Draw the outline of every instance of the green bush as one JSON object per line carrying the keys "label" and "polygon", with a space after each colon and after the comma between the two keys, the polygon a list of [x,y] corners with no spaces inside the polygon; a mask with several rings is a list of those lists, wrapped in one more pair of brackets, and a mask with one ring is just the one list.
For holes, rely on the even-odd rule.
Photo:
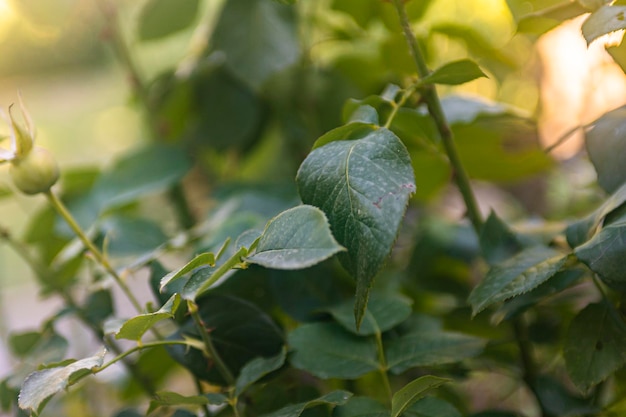
{"label": "green bush", "polygon": [[[622,2],[578,0],[560,2],[542,10],[538,2],[507,1],[518,31],[509,43],[499,48],[470,24],[427,24],[430,1],[333,0],[325,1],[229,0],[203,18],[204,4],[196,0],[149,0],[142,6],[132,39],[121,29],[113,3],[102,2],[110,45],[129,75],[134,102],[143,110],[151,142],[119,157],[110,167],[91,172],[61,168],[61,178],[51,154],[35,146],[35,129],[25,106],[20,102],[23,124],[10,109],[11,149],[2,153],[18,191],[46,198],[49,204],[31,219],[26,235],[21,240],[3,223],[0,238],[30,265],[44,296],[62,298],[64,308],[43,321],[40,329],[12,335],[6,343],[20,363],[0,385],[0,408],[21,415],[160,415],[393,417],[518,416],[620,416],[625,407],[626,329],[623,310],[626,188],[623,162],[624,108],[609,112],[584,128],[589,156],[609,197],[591,215],[566,221],[537,220],[534,228],[523,228],[492,211],[485,220],[478,204],[486,196],[473,190],[473,179],[504,187],[558,171],[558,164],[538,145],[536,120],[512,106],[457,94],[456,86],[489,76],[497,85],[522,77],[523,56],[512,55],[514,41],[529,48],[538,36],[568,19],[590,11],[581,33],[587,41],[626,27]],[[184,30],[210,28],[202,48],[150,82],[141,78],[129,43],[152,44]],[[71,342],[57,332],[59,319],[74,316],[102,345],[90,358],[67,359]],[[441,195],[460,192],[467,218],[452,221],[441,205]],[[437,65],[441,40],[463,43],[464,56]],[[114,366],[125,373],[105,380],[88,377]],[[134,317],[121,317],[117,310],[124,302],[136,310]],[[336,42],[337,50],[315,51],[322,40]],[[147,296],[134,289],[141,276],[152,293]],[[521,399],[494,404],[492,397],[503,400],[513,395]],[[622,46],[610,49],[618,64]],[[559,218],[577,216],[574,207]]]}

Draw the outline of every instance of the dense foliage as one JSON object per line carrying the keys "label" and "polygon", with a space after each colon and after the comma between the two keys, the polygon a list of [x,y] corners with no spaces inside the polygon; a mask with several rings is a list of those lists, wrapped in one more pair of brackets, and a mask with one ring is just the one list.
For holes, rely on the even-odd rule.
{"label": "dense foliage", "polygon": [[[99,170],[59,168],[50,152],[36,146],[34,122],[23,102],[8,111],[11,148],[0,153],[14,182],[13,190],[47,199],[48,205],[33,218],[23,238],[17,238],[8,224],[0,224],[0,238],[30,265],[44,296],[61,298],[65,306],[34,330],[12,335],[7,343],[20,364],[0,384],[0,409],[20,415],[282,416],[399,417],[619,416],[624,412],[626,339],[622,294],[625,288],[626,172],[623,168],[625,111],[620,107],[584,127],[588,154],[607,197],[594,211],[590,200],[557,215],[566,221],[512,222],[493,210],[485,217],[478,205],[485,196],[473,188],[477,180],[504,188],[546,177],[560,167],[539,145],[536,118],[513,106],[456,93],[455,87],[487,76],[499,86],[524,77],[523,64],[538,37],[567,20],[588,12],[581,34],[588,42],[625,27],[626,3],[600,0],[506,2],[519,28],[509,41],[496,45],[471,24],[427,24],[430,1],[332,0],[227,0],[202,19],[203,3],[198,0],[146,0],[130,40],[120,26],[115,2],[100,1],[106,25],[106,39],[128,73],[135,105],[142,108],[150,141]],[[184,61],[148,82],[138,71],[129,43],[152,44],[194,26],[205,37]],[[99,342],[92,357],[68,359],[71,342],[57,331],[58,322],[71,315]],[[450,60],[439,49],[444,42],[456,43],[462,54]],[[457,217],[442,201],[462,202],[466,219]],[[91,376],[115,367],[125,371],[107,379]],[[620,65],[626,46],[609,49]],[[315,49],[326,40],[336,45],[318,54]],[[121,305],[135,308],[131,318],[119,313]]]}

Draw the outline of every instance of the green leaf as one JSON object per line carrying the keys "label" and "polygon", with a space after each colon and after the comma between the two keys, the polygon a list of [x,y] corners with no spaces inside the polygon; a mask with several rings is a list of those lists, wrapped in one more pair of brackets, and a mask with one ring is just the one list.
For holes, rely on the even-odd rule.
{"label": "green leaf", "polygon": [[593,386],[602,381],[626,363],[626,331],[622,319],[612,312],[610,308],[606,303],[600,304],[590,304],[574,318],[565,337],[563,352],[567,371],[572,381],[580,389],[584,392],[588,392]]}
{"label": "green leaf", "polygon": [[591,14],[585,21],[582,26],[582,33],[588,44],[599,37],[612,32],[626,28],[626,6],[603,6]]}
{"label": "green leaf", "polygon": [[72,375],[85,371],[90,371],[102,365],[106,351],[103,349],[100,353],[94,356],[76,361],[67,366],[51,368],[31,373],[24,382],[20,392],[18,401],[19,407],[25,410],[29,409],[36,413],[40,413],[42,406],[49,397],[66,388],[70,382]]}
{"label": "green leaf", "polygon": [[379,126],[379,117],[376,109],[371,106],[367,105],[363,105],[358,107],[355,111],[353,111],[348,122],[360,122],[370,124],[375,126]]}
{"label": "green leaf", "polygon": [[331,392],[316,399],[305,402],[290,405],[271,413],[262,415],[262,417],[298,417],[303,413],[305,409],[321,405],[326,405],[335,406],[345,404],[352,395],[352,394],[346,391],[337,390]]}
{"label": "green leaf", "polygon": [[190,261],[182,267],[169,273],[162,278],[160,282],[160,290],[163,291],[164,287],[180,278],[186,274],[192,271],[197,268],[204,266],[214,266],[216,261],[214,253],[208,252],[207,253],[203,253],[196,256]]}
{"label": "green leaf", "polygon": [[588,10],[578,2],[565,0],[557,4],[537,11],[533,13],[524,15],[518,22],[518,32],[539,35],[540,35],[554,28],[566,20],[568,20],[580,15],[588,12]]}
{"label": "green leaf", "polygon": [[467,358],[474,357],[482,352],[486,343],[483,339],[458,333],[433,330],[418,331],[414,330],[396,339],[388,341],[385,346],[385,352],[388,366],[394,374],[399,374],[410,368],[424,366],[432,366],[457,362]]}
{"label": "green leaf", "polygon": [[235,396],[239,396],[249,388],[253,384],[268,374],[280,368],[284,363],[286,359],[286,351],[284,348],[278,355],[268,358],[258,357],[249,362],[242,368],[235,385]]}
{"label": "green leaf", "polygon": [[477,64],[473,61],[469,59],[460,60],[448,63],[438,68],[428,75],[420,80],[420,83],[425,85],[432,84],[458,85],[483,77],[487,77]]}
{"label": "green leaf", "polygon": [[553,276],[565,266],[569,258],[554,250],[541,246],[536,246],[524,250],[513,257],[491,268],[487,274],[471,293],[468,300],[472,307],[472,312],[474,316],[487,307],[493,304],[527,292],[538,286]]}
{"label": "green leaf", "polygon": [[115,216],[105,218],[101,224],[101,231],[106,235],[107,249],[107,255],[121,257],[125,257],[144,254],[152,251],[167,241],[168,238],[159,225],[155,222],[144,218]]}
{"label": "green leaf", "polygon": [[409,155],[401,141],[389,129],[381,128],[358,140],[332,142],[313,150],[301,165],[297,175],[297,181],[301,197],[304,203],[319,207],[327,214],[333,234],[338,242],[348,250],[348,254],[339,254],[340,262],[357,281],[355,316],[358,328],[364,315],[371,285],[375,276],[383,266],[392,248],[410,196],[415,190],[415,183]]}
{"label": "green leaf", "polygon": [[70,209],[81,225],[86,228],[91,226],[101,212],[107,209],[119,207],[138,200],[148,195],[164,191],[180,181],[187,173],[191,166],[190,160],[181,148],[154,144],[124,155],[120,158],[98,178],[90,192],[85,199],[70,205]]}
{"label": "green leaf", "polygon": [[479,239],[481,250],[486,261],[490,264],[496,264],[509,258],[519,252],[523,247],[519,239],[497,215],[492,211],[481,229]]}
{"label": "green leaf", "polygon": [[199,5],[199,0],[149,0],[144,4],[139,17],[138,35],[140,40],[145,41],[159,39],[170,35],[186,28],[193,23],[198,13]]}
{"label": "green leaf", "polygon": [[612,194],[603,204],[587,217],[574,223],[569,225],[566,230],[566,235],[568,243],[573,249],[587,241],[596,233],[598,228],[607,216],[624,204],[626,201],[626,182]]}
{"label": "green leaf", "polygon": [[368,397],[351,397],[345,404],[336,408],[333,413],[333,417],[389,417],[389,410],[384,405],[373,399]]}
{"label": "green leaf", "polygon": [[115,334],[115,339],[125,339],[139,341],[144,334],[158,322],[169,318],[173,318],[175,313],[179,306],[181,298],[179,294],[175,294],[156,312],[138,315],[124,322],[119,330]]}
{"label": "green leaf", "polygon": [[376,126],[370,123],[353,121],[336,128],[328,132],[317,139],[313,146],[313,150],[332,142],[340,141],[361,139],[367,136],[376,130]]}
{"label": "green leaf", "polygon": [[345,249],[337,243],[332,234],[324,212],[316,207],[306,205],[302,205],[283,212],[271,220],[267,225],[260,239],[253,255],[246,258],[248,262],[260,265],[267,268],[284,269],[303,269],[315,265]]}
{"label": "green leaf", "polygon": [[239,78],[257,90],[273,75],[296,63],[300,54],[297,31],[295,13],[292,7],[265,0],[228,0],[223,9],[211,38],[214,49],[224,53],[228,69]]}
{"label": "green leaf", "polygon": [[462,414],[451,404],[443,400],[436,397],[429,396],[420,399],[408,408],[404,415],[407,417],[462,417]]}
{"label": "green leaf", "polygon": [[592,415],[597,414],[601,411],[598,406],[593,404],[593,401],[589,398],[582,398],[578,395],[573,394],[559,379],[545,375],[539,375],[536,381],[535,386],[538,399],[544,408],[550,415],[557,416],[571,416]]}
{"label": "green leaf", "polygon": [[620,156],[626,152],[626,141],[623,140],[626,133],[626,107],[621,107],[605,114],[590,124],[592,126],[585,131],[586,145],[589,157],[597,173],[598,178],[598,182],[603,189],[609,193],[615,192],[620,186],[626,182],[626,169]]}
{"label": "green leaf", "polygon": [[445,379],[428,375],[427,376],[423,376],[411,382],[398,391],[393,395],[392,402],[391,417],[398,417],[402,414],[414,403],[425,396],[429,392],[450,381],[449,379]]}
{"label": "green leaf", "polygon": [[[225,363],[234,375],[238,375],[243,367],[252,360],[260,356],[265,357],[271,357],[279,354],[284,344],[283,334],[281,330],[267,314],[251,303],[239,298],[209,293],[197,301],[201,318],[206,327],[211,330],[211,337],[215,347]],[[207,363],[207,359],[200,350],[187,348],[183,346],[172,346],[167,349],[173,358],[187,368],[198,378],[224,387],[225,382],[212,363]],[[194,321],[189,318],[178,332],[171,337],[179,338],[184,335],[200,340]]]}
{"label": "green leaf", "polygon": [[293,352],[290,358],[290,362],[294,367],[308,372],[320,378],[326,379],[331,378],[354,379],[374,370],[378,369],[377,351],[374,339],[367,337],[358,337],[348,332],[336,323],[313,323],[299,326],[288,335],[288,343]]}
{"label": "green leaf", "polygon": [[149,414],[159,407],[165,406],[169,407],[174,406],[188,406],[217,405],[221,405],[227,403],[227,398],[221,394],[214,393],[210,396],[206,395],[184,396],[176,392],[160,391],[154,394],[150,403],[150,405],[146,414]]}
{"label": "green leaf", "polygon": [[575,248],[574,252],[577,258],[587,265],[588,267],[598,275],[603,282],[612,287],[621,291],[626,290],[626,276],[623,265],[624,259],[624,253],[626,253],[626,218],[622,217],[617,221],[603,227],[600,232],[584,244]]}
{"label": "green leaf", "polygon": [[238,251],[227,256],[222,256],[213,267],[209,267],[201,268],[194,272],[184,286],[181,292],[183,299],[188,300],[195,300],[214,287],[231,276],[237,271],[234,269],[242,264],[242,260],[248,253],[247,248],[241,247]]}
{"label": "green leaf", "polygon": [[350,332],[362,335],[370,335],[379,334],[392,328],[407,319],[412,314],[412,300],[402,296],[393,294],[394,295],[374,295],[370,298],[361,327],[357,331],[354,320],[353,303],[349,301],[327,309],[339,323]]}

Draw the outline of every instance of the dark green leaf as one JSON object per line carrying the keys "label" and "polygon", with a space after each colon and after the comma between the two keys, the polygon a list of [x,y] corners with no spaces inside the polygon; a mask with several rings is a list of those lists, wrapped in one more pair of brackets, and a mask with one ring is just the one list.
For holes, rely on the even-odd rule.
{"label": "dark green leaf", "polygon": [[265,414],[261,417],[298,417],[303,413],[305,409],[321,405],[329,405],[333,407],[339,405],[345,404],[352,395],[352,394],[346,391],[337,390],[329,393],[316,399],[301,403],[287,406],[277,411],[267,414]]}
{"label": "dark green leaf", "polygon": [[429,396],[421,399],[408,408],[404,415],[407,417],[462,417],[461,413],[451,404],[443,400],[436,397]]}
{"label": "dark green leaf", "polygon": [[[268,315],[249,302],[233,297],[209,293],[198,300],[199,312],[203,322],[207,328],[211,330],[211,337],[216,349],[225,363],[234,375],[239,374],[241,369],[251,360],[260,356],[269,357],[277,355],[283,347],[284,343],[282,332]],[[168,350],[174,359],[185,366],[197,377],[215,384],[226,384],[215,368],[213,363],[207,360],[199,350],[186,348],[181,346],[172,346]],[[178,338],[182,335],[188,335],[196,339],[200,338],[194,323],[189,319],[178,333],[173,336]]]}
{"label": "dark green leaf", "polygon": [[15,356],[21,358],[27,357],[30,353],[37,345],[42,339],[42,334],[37,331],[32,332],[28,332],[13,334],[11,334],[8,340],[8,345],[11,349],[11,353]]}
{"label": "dark green leaf", "polygon": [[483,226],[480,232],[479,240],[482,252],[485,259],[489,264],[496,264],[510,258],[522,249],[522,245],[519,239],[497,215],[492,211]]}
{"label": "dark green leaf", "polygon": [[338,244],[332,234],[324,212],[313,206],[303,205],[285,211],[274,218],[268,223],[260,239],[253,255],[246,258],[248,262],[261,265],[268,268],[283,269],[303,269],[319,263],[345,249]]}
{"label": "dark green leaf", "polygon": [[159,39],[167,36],[184,29],[191,25],[195,19],[198,12],[199,4],[199,0],[150,0],[144,4],[139,17],[139,22],[138,33],[139,39],[145,41]]}
{"label": "dark green leaf", "polygon": [[538,377],[535,386],[538,398],[544,408],[552,415],[562,417],[572,417],[584,415],[592,415],[599,412],[598,406],[593,405],[592,400],[579,397],[568,391],[561,381],[545,375]]}
{"label": "dark green leaf", "polygon": [[226,64],[230,71],[255,89],[259,89],[272,75],[287,68],[296,62],[300,54],[294,8],[265,0],[228,0],[223,9],[211,38],[215,50],[222,51],[226,57]]}
{"label": "dark green leaf", "polygon": [[382,404],[368,397],[351,397],[346,404],[338,407],[334,410],[333,417],[389,417],[389,410]]}
{"label": "dark green leaf", "polygon": [[421,84],[438,84],[457,85],[465,83],[481,77],[487,77],[477,64],[473,61],[468,59],[461,60],[448,63],[439,68],[420,80]]}
{"label": "dark green leaf", "polygon": [[428,375],[427,376],[423,376],[407,384],[393,395],[392,402],[391,417],[398,417],[402,414],[414,403],[425,396],[429,392],[450,381],[450,380]]}
{"label": "dark green leaf", "polygon": [[407,319],[412,314],[411,300],[399,295],[372,295],[368,304],[361,327],[357,330],[355,326],[353,307],[353,302],[345,302],[328,310],[339,323],[345,328],[351,332],[362,335],[370,335],[379,334],[392,328]]}
{"label": "dark green leaf", "polygon": [[585,21],[582,26],[582,33],[588,44],[599,37],[612,32],[626,28],[626,6],[603,6],[591,14]]}
{"label": "dark green leaf", "polygon": [[329,143],[337,141],[354,140],[363,138],[375,131],[376,127],[370,123],[358,122],[349,122],[349,123],[334,129],[328,132],[315,141],[313,146],[313,150]]}
{"label": "dark green leaf", "polygon": [[106,350],[103,350],[100,354],[74,362],[66,366],[46,369],[34,372],[28,376],[24,382],[19,395],[19,407],[25,410],[29,409],[36,413],[41,411],[41,407],[49,397],[66,388],[72,375],[85,370],[89,371],[102,365]]}
{"label": "dark green leaf", "polygon": [[[337,278],[336,273],[328,264],[324,263],[301,271],[286,271],[272,270],[270,276],[270,286],[272,294],[278,305],[287,314],[299,321],[309,321],[320,311],[343,300],[342,295],[344,289]],[[348,291],[352,291],[351,287]]]}
{"label": "dark green leaf", "polygon": [[486,342],[482,339],[458,333],[431,330],[423,332],[411,332],[386,343],[385,350],[388,366],[394,374],[399,374],[412,367],[431,366],[457,362],[467,358],[473,357],[481,353]]}
{"label": "dark green leaf", "polygon": [[603,189],[609,193],[614,193],[620,186],[626,182],[626,169],[620,156],[626,152],[626,142],[624,138],[626,134],[626,107],[621,107],[605,114],[593,122],[590,127],[585,133],[587,150],[598,176],[598,182]]}
{"label": "dark green leaf", "polygon": [[238,79],[225,68],[221,67],[216,69],[199,73],[193,80],[194,104],[192,123],[188,122],[186,128],[189,129],[191,123],[191,131],[187,132],[191,142],[202,149],[207,148],[220,150],[247,150],[256,143],[263,128],[264,105],[261,99],[244,80]]}
{"label": "dark green leaf", "polygon": [[599,226],[607,216],[621,206],[626,202],[626,183],[616,191],[597,209],[587,217],[574,223],[569,225],[566,230],[566,235],[569,246],[574,248],[586,242],[596,233]]}
{"label": "dark green leaf", "polygon": [[271,372],[277,370],[284,364],[286,357],[286,351],[284,348],[278,355],[268,358],[259,357],[252,360],[243,367],[236,381],[235,388],[235,395],[239,396],[249,388],[253,384]]}
{"label": "dark green leaf", "polygon": [[157,312],[142,314],[134,317],[124,322],[115,334],[115,339],[126,339],[139,341],[144,334],[158,322],[173,317],[180,303],[180,295],[174,294]]}
{"label": "dark green leaf", "polygon": [[378,368],[377,351],[375,341],[368,337],[358,337],[348,332],[336,323],[314,323],[299,326],[289,334],[288,343],[293,352],[290,358],[292,366],[304,370],[318,377],[326,379],[332,378],[355,379]]}
{"label": "dark green leaf", "polygon": [[604,304],[590,304],[577,315],[570,325],[565,339],[563,352],[567,371],[575,385],[584,392],[588,392],[590,388],[602,381],[618,369],[622,367],[626,361],[626,331],[622,319],[612,312],[610,307]]}
{"label": "dark green leaf", "polygon": [[358,328],[364,314],[371,285],[375,276],[382,267],[392,248],[410,196],[415,190],[414,176],[409,155],[401,141],[389,130],[381,128],[358,140],[332,142],[313,150],[307,157],[298,171],[297,180],[300,194],[304,202],[321,208],[328,217],[333,234],[339,243],[348,249],[348,253],[338,255],[342,264],[357,280],[355,315]]}
{"label": "dark green leaf", "polygon": [[565,266],[569,258],[554,250],[541,246],[536,246],[524,250],[515,256],[491,268],[487,274],[469,296],[468,301],[472,305],[473,315],[475,315],[490,305],[527,292],[535,288],[553,276]]}
{"label": "dark green leaf", "polygon": [[583,245],[577,247],[574,251],[575,255],[602,279],[606,284],[619,290],[624,290],[626,287],[626,274],[623,267],[624,255],[626,252],[626,218],[622,217],[619,221],[610,224],[601,229],[601,231]]}
{"label": "dark green leaf", "polygon": [[106,289],[100,289],[90,294],[83,307],[85,318],[91,323],[99,327],[100,327],[105,320],[114,313],[113,301],[110,290]]}
{"label": "dark green leaf", "polygon": [[159,246],[166,242],[168,238],[157,223],[143,218],[134,218],[118,216],[107,217],[101,225],[102,232],[105,234],[107,255],[120,257],[145,254],[154,250]]}
{"label": "dark green leaf", "polygon": [[151,145],[127,154],[120,158],[100,176],[85,199],[70,206],[72,213],[76,217],[80,224],[86,228],[90,226],[100,213],[106,209],[117,207],[136,201],[148,195],[164,191],[181,180],[191,167],[191,163],[181,148],[163,145]]}

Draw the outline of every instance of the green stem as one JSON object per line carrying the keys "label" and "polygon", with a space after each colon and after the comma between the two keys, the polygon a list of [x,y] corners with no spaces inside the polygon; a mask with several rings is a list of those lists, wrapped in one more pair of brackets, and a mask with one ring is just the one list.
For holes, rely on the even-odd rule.
{"label": "green stem", "polygon": [[62,202],[50,189],[45,194],[52,206],[64,219],[77,236],[91,253],[98,263],[100,263],[107,272],[111,275],[122,290],[135,308],[141,314],[142,309],[140,304],[124,281],[111,265],[102,253],[91,241],[86,235],[82,229]]}
{"label": "green stem", "polygon": [[393,393],[388,376],[388,366],[384,352],[384,349],[382,341],[382,336],[380,332],[376,332],[375,336],[376,338],[379,365],[379,372],[381,376],[386,394],[387,394],[388,404],[391,405]]}
{"label": "green stem", "polygon": [[393,108],[384,126],[385,128],[389,128],[393,121],[399,109],[405,104],[408,99],[416,90],[416,86],[412,86],[405,90],[401,98],[397,103],[395,101],[393,104]]}
{"label": "green stem", "polygon": [[195,346],[194,344],[188,341],[184,340],[163,340],[159,341],[151,342],[136,346],[120,354],[110,361],[95,369],[91,372],[94,374],[101,372],[110,366],[122,360],[133,353],[144,349],[156,347],[160,346],[177,345],[183,345],[191,347]]}
{"label": "green stem", "polygon": [[192,301],[188,301],[188,310],[204,343],[206,349],[209,356],[214,362],[218,371],[230,387],[235,384],[235,380],[231,372],[218,353],[214,346],[209,333],[198,311],[198,306]]}
{"label": "green stem", "polygon": [[[47,270],[33,257],[25,246],[20,242],[12,238],[9,232],[4,229],[0,229],[0,236],[28,265],[34,272],[40,282],[44,283],[49,274]],[[102,330],[96,326],[86,317],[85,312],[76,302],[71,295],[66,289],[53,287],[53,289],[76,314],[80,321],[91,330],[98,339],[105,340],[104,334]],[[132,362],[124,360],[123,363],[132,376],[147,393],[152,394],[155,392],[150,380],[143,375]],[[106,343],[109,348],[117,354],[121,354],[122,350],[116,342],[110,338],[106,338]]]}
{"label": "green stem", "polygon": [[533,357],[531,344],[528,339],[528,330],[525,324],[518,318],[518,319],[513,320],[512,324],[519,351],[522,368],[522,378],[527,387],[531,390],[535,397],[540,408],[541,417],[546,417],[550,415],[549,411],[545,409],[536,389],[537,371],[536,365]]}
{"label": "green stem", "polygon": [[[438,95],[434,86],[430,85],[423,87],[422,96],[427,105],[428,110],[436,125],[442,141],[443,145],[452,167],[455,173],[454,177],[458,188],[461,193],[465,203],[467,211],[467,215],[477,233],[479,233],[481,229],[483,221],[472,189],[470,184],[469,177],[461,161],[454,141],[454,137],[443,111]],[[401,26],[415,64],[420,78],[427,76],[430,72],[428,68],[424,57],[417,42],[416,38],[412,31],[403,0],[392,0],[399,17]]]}

